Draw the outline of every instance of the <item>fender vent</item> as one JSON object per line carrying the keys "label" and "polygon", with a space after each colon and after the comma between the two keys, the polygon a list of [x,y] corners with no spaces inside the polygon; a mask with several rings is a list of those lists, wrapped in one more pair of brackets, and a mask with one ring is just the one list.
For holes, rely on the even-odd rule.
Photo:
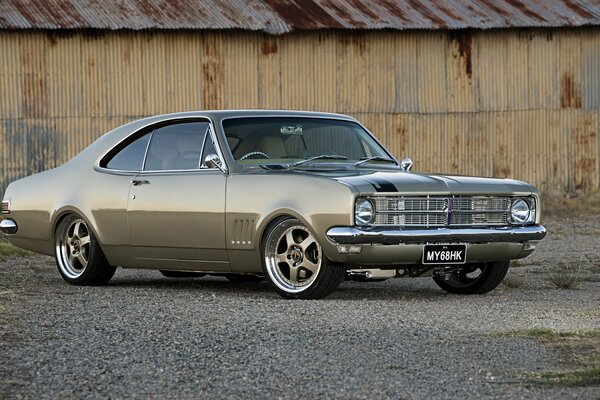
{"label": "fender vent", "polygon": [[10,202],[8,201],[2,201],[2,214],[10,214]]}
{"label": "fender vent", "polygon": [[236,244],[248,245],[252,244],[255,220],[245,219],[238,219],[234,220],[233,229],[233,237],[231,243]]}

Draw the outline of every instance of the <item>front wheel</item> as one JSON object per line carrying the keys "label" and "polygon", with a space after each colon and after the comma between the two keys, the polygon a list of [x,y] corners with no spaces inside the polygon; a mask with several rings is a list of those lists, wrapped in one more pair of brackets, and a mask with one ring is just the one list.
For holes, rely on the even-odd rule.
{"label": "front wheel", "polygon": [[434,275],[433,279],[440,288],[450,293],[457,294],[483,294],[489,292],[497,287],[505,277],[509,267],[510,261],[502,261],[500,262],[493,262],[470,264],[442,275]]}
{"label": "front wheel", "polygon": [[272,224],[262,244],[263,266],[265,277],[275,291],[283,297],[293,299],[316,299],[324,297],[332,293],[344,279],[346,269],[341,266],[332,264],[324,255],[320,245],[310,230],[298,220],[291,219],[280,219]]}
{"label": "front wheel", "polygon": [[58,226],[55,233],[55,254],[58,270],[65,281],[71,284],[80,285],[100,285],[105,284],[111,279],[117,268],[110,266],[104,255],[97,240],[85,220],[76,215],[69,215],[62,220]]}

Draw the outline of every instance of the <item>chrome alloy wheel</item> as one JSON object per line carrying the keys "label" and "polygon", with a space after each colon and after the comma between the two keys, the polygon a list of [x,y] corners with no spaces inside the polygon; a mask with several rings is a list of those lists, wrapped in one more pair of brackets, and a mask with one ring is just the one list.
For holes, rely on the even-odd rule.
{"label": "chrome alloy wheel", "polygon": [[284,222],[278,226],[268,235],[264,253],[266,270],[273,283],[282,290],[289,293],[299,293],[310,287],[317,277],[321,269],[323,255],[320,245],[310,231],[305,226],[294,224],[298,222],[290,219],[289,223]]}
{"label": "chrome alloy wheel", "polygon": [[61,270],[68,278],[75,279],[80,277],[85,271],[89,261],[91,241],[90,232],[85,221],[79,218],[73,220],[63,232],[56,237],[56,253],[59,266]]}

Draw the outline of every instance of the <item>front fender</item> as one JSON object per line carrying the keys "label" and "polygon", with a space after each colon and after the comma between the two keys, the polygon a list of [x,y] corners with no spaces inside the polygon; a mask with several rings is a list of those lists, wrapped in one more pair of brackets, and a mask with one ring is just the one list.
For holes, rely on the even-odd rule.
{"label": "front fender", "polygon": [[330,258],[337,254],[335,246],[327,239],[326,231],[333,226],[352,224],[354,193],[349,187],[336,181],[320,177],[302,176],[291,174],[236,174],[228,177],[226,208],[226,233],[227,247],[233,270],[259,272],[261,267],[260,250],[262,241],[270,223],[279,217],[286,216],[297,218],[311,230],[321,245],[325,255]]}

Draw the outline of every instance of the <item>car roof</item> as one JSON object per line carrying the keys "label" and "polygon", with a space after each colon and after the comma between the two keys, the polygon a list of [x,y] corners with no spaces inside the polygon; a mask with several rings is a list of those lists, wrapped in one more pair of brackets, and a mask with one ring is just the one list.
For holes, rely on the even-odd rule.
{"label": "car roof", "polygon": [[248,117],[284,117],[282,116],[293,117],[325,118],[352,121],[357,121],[348,115],[329,113],[292,110],[268,110],[264,109],[256,110],[249,109],[247,110],[241,109],[239,110],[204,110],[181,112],[157,115],[135,120],[115,128],[103,135],[97,140],[81,152],[76,158],[91,158],[96,159],[102,155],[135,132],[145,127],[160,123],[164,121],[192,118],[208,118],[212,120],[215,125],[219,126],[222,120],[229,118]]}
{"label": "car roof", "polygon": [[286,110],[252,109],[240,109],[238,110],[203,110],[173,113],[158,115],[142,119],[142,121],[154,122],[160,120],[167,120],[172,118],[203,117],[211,118],[215,122],[225,119],[235,117],[241,117],[274,116],[272,117],[283,116],[310,117],[315,118],[330,118],[354,121],[355,119],[347,115],[342,114],[308,111]]}

